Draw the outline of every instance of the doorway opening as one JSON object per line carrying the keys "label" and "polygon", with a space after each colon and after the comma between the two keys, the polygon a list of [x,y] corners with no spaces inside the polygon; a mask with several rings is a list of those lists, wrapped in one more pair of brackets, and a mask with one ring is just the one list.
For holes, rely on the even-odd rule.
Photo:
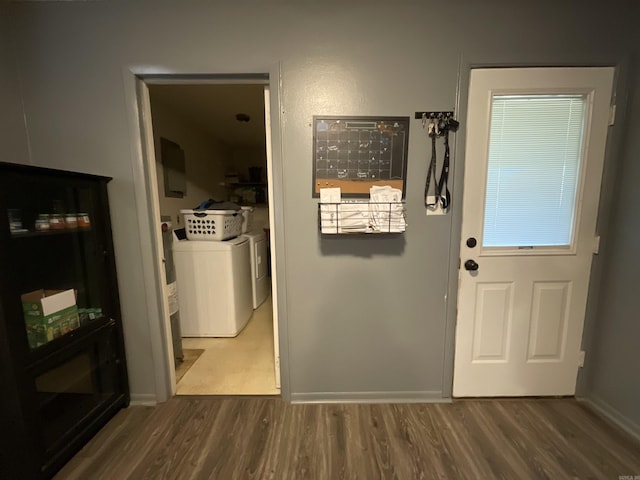
{"label": "doorway opening", "polygon": [[[143,129],[147,145],[147,182],[157,194],[151,199],[160,215],[156,223],[162,231],[162,259],[165,277],[158,282],[164,286],[165,324],[167,356],[175,366],[172,392],[178,395],[267,395],[280,394],[277,311],[274,307],[271,262],[272,242],[270,212],[273,204],[269,190],[271,184],[270,99],[268,83],[260,80],[190,81],[178,78],[144,83],[148,91],[147,111],[141,114],[147,120]],[[185,227],[185,210],[194,210],[208,202],[208,209],[226,213],[222,218],[242,219],[242,230],[215,236],[216,240],[195,240],[188,237]]]}

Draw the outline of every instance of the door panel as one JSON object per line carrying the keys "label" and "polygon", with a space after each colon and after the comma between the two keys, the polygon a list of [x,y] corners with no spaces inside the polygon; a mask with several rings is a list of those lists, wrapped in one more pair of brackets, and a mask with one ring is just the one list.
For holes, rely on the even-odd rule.
{"label": "door panel", "polygon": [[475,329],[473,351],[473,361],[507,361],[507,350],[511,319],[512,283],[479,283],[477,287],[476,297],[477,301],[475,316]]}
{"label": "door panel", "polygon": [[[458,396],[574,395],[595,230],[614,69],[609,68],[515,68],[511,69],[478,69],[471,72],[467,129],[464,194],[453,394]],[[479,239],[477,247],[467,247],[466,240],[471,237]]]}
{"label": "door panel", "polygon": [[566,329],[568,317],[568,299],[571,282],[535,282],[533,286],[533,295],[531,325],[528,346],[528,361],[561,361],[563,356],[563,347],[566,342]]}

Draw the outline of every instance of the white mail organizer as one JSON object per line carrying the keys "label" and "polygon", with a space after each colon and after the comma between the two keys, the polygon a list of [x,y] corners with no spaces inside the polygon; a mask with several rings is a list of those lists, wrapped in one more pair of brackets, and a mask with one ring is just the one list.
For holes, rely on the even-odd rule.
{"label": "white mail organizer", "polygon": [[406,228],[405,206],[404,202],[340,201],[342,202],[319,202],[319,218],[321,234],[372,233],[400,233],[405,232]]}

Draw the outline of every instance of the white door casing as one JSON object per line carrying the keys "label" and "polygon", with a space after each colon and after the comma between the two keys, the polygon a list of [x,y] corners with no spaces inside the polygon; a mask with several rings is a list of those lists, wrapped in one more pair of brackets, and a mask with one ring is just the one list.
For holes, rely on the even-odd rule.
{"label": "white door casing", "polygon": [[[614,70],[614,68],[543,68],[477,69],[471,71],[468,109],[462,230],[453,390],[454,397],[477,396],[525,396],[574,395],[575,389],[594,241]],[[564,246],[520,247],[490,247],[483,245],[484,217],[492,101],[495,95],[573,95],[582,95],[586,98],[582,150],[570,244]],[[479,265],[477,271],[468,271],[463,264],[471,259]],[[466,240],[472,237],[478,241],[476,247],[469,247]]]}
{"label": "white door casing", "polygon": [[[151,278],[155,281],[146,283],[147,297],[158,299],[157,314],[149,316],[150,330],[154,336],[152,346],[156,391],[145,403],[162,402],[175,395],[176,383],[168,304],[165,281],[162,246],[162,240],[159,222],[159,206],[153,137],[153,132],[148,84],[253,84],[265,82],[254,78],[231,80],[226,78],[218,79],[216,75],[206,78],[191,79],[189,73],[177,74],[169,79],[161,75],[156,79],[149,71],[135,72],[126,69],[124,73],[129,104],[138,107],[131,110],[132,135],[141,139],[135,157],[140,159],[136,174],[136,191],[142,191],[147,193],[146,203],[140,201],[138,207],[141,235],[147,236],[151,233],[148,243],[152,246],[153,254],[151,264],[145,264],[145,278]],[[273,320],[274,340],[275,373],[276,388],[281,389],[279,335],[277,303],[275,232],[274,215],[270,214],[270,236],[272,275]],[[273,162],[271,130],[271,97],[269,93],[269,85],[265,83],[265,118],[268,185],[273,185]],[[275,199],[272,189],[268,188],[268,204],[272,212]]]}
{"label": "white door casing", "polygon": [[[150,315],[150,331],[156,330],[160,332],[161,343],[152,342],[153,352],[153,360],[155,365],[154,374],[158,386],[166,385],[167,392],[158,387],[156,397],[157,401],[163,401],[176,394],[176,380],[174,364],[174,355],[171,328],[168,287],[165,282],[166,274],[162,239],[155,153],[150,98],[148,86],[142,79],[136,77],[136,84],[139,114],[141,144],[143,153],[144,172],[144,178],[147,194],[148,215],[145,219],[151,224],[151,249],[154,253],[153,257],[155,272],[153,279],[146,284],[146,288],[156,288],[156,295],[147,293],[148,298],[158,298],[157,312],[160,319],[160,328],[157,328],[157,317]],[[167,362],[168,368],[163,368],[156,366],[163,361]],[[162,378],[162,373],[166,373],[166,378]],[[161,346],[165,352],[160,352]]]}
{"label": "white door casing", "polygon": [[268,195],[268,204],[270,208],[269,223],[270,229],[269,242],[270,240],[271,261],[272,295],[273,330],[274,358],[274,372],[276,388],[281,389],[280,364],[279,332],[278,315],[278,303],[277,305],[278,294],[276,278],[275,245],[275,238],[276,234],[275,225],[275,216],[273,212],[274,201],[273,194],[273,162],[272,149],[271,126],[271,98],[269,85],[265,85],[264,90],[265,120],[267,169]]}

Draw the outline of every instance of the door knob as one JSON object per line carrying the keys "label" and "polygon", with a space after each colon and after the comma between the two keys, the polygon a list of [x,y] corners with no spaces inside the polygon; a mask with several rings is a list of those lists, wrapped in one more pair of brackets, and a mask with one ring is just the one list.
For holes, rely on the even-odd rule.
{"label": "door knob", "polygon": [[464,266],[465,270],[470,271],[477,271],[479,267],[478,263],[473,260],[469,259],[470,260],[465,261]]}

